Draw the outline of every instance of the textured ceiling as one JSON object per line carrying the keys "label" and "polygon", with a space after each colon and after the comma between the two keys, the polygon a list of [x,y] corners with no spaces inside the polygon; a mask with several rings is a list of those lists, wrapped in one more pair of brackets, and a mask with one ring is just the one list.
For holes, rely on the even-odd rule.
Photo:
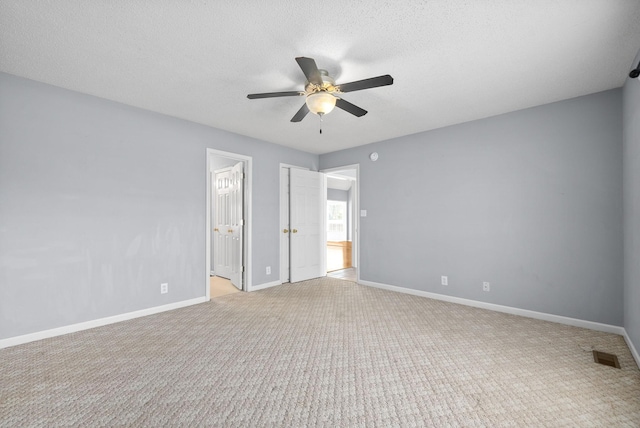
{"label": "textured ceiling", "polygon": [[[364,0],[303,2],[292,0],[268,1],[54,1],[0,1],[0,70],[5,72],[314,153],[325,153],[618,87],[623,84],[640,45],[640,1],[589,0],[417,1]],[[360,119],[338,109],[325,117],[321,136],[318,116],[308,115],[300,124],[289,121],[303,103],[302,97],[247,100],[247,93],[302,90],[305,79],[294,59],[297,55],[312,57],[340,83],[386,74],[394,76],[395,85],[344,94],[346,100],[370,111]]]}

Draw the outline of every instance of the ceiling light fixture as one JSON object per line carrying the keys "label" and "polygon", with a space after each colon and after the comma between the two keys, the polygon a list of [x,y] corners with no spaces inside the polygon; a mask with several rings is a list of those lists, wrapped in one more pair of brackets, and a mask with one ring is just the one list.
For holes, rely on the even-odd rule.
{"label": "ceiling light fixture", "polygon": [[639,62],[638,66],[629,73],[629,77],[632,78],[638,78],[640,75],[640,64]]}
{"label": "ceiling light fixture", "polygon": [[320,118],[320,134],[322,134],[322,126],[323,116],[329,113],[336,107],[358,117],[364,116],[367,111],[343,99],[340,94],[349,92],[389,85],[393,84],[393,78],[389,75],[385,75],[337,85],[327,70],[317,68],[314,58],[302,57],[296,57],[296,61],[303,72],[307,80],[303,91],[287,91],[251,94],[246,96],[250,99],[297,96],[306,96],[305,102],[291,120],[291,122],[300,122],[310,111]]}
{"label": "ceiling light fixture", "polygon": [[310,111],[315,114],[321,116],[325,114],[329,113],[334,109],[336,102],[336,97],[329,93],[325,91],[318,91],[307,96],[306,100],[306,104]]}

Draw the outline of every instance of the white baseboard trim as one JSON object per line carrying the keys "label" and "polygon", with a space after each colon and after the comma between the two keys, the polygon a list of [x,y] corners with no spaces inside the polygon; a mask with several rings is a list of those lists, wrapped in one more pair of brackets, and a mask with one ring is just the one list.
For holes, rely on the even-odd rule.
{"label": "white baseboard trim", "polygon": [[169,304],[145,309],[113,316],[98,319],[70,325],[28,334],[4,339],[0,339],[0,349],[6,348],[48,338],[76,332],[119,322],[141,317],[184,307],[206,302],[206,296]]}
{"label": "white baseboard trim", "polygon": [[249,291],[251,292],[260,290],[280,285],[282,284],[282,282],[278,280],[276,281],[270,282],[257,285],[251,287]]}
{"label": "white baseboard trim", "polygon": [[572,318],[529,310],[506,306],[445,295],[419,290],[410,289],[396,286],[363,280],[359,280],[360,284],[377,288],[408,294],[474,307],[536,319],[547,321],[604,332],[612,333],[625,336],[626,332],[623,327]]}
{"label": "white baseboard trim", "polygon": [[635,360],[638,367],[640,368],[640,355],[634,345],[630,338],[625,330],[624,334],[623,336]]}

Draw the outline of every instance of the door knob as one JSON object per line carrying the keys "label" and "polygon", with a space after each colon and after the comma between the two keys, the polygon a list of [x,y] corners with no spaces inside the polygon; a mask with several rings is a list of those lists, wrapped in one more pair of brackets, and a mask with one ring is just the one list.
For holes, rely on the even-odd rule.
{"label": "door knob", "polygon": [[283,233],[285,233],[285,234],[289,232],[289,230],[287,229],[283,229]]}
{"label": "door knob", "polygon": [[293,233],[297,233],[298,232],[297,229],[293,229],[292,231]]}
{"label": "door knob", "polygon": [[218,228],[214,228],[214,231],[217,232],[220,230]]}

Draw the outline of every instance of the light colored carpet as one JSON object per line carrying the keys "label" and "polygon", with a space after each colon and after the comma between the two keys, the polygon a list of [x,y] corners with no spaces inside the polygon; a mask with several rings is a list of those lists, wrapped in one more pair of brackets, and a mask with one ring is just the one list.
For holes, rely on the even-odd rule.
{"label": "light colored carpet", "polygon": [[[640,426],[640,372],[620,336],[509,315],[366,287],[346,281],[325,278],[248,293],[231,294],[199,305],[46,340],[0,350],[0,426],[122,425],[145,426],[177,425],[325,427],[448,426],[483,427]],[[622,370],[593,363],[591,348],[618,354]]]}

